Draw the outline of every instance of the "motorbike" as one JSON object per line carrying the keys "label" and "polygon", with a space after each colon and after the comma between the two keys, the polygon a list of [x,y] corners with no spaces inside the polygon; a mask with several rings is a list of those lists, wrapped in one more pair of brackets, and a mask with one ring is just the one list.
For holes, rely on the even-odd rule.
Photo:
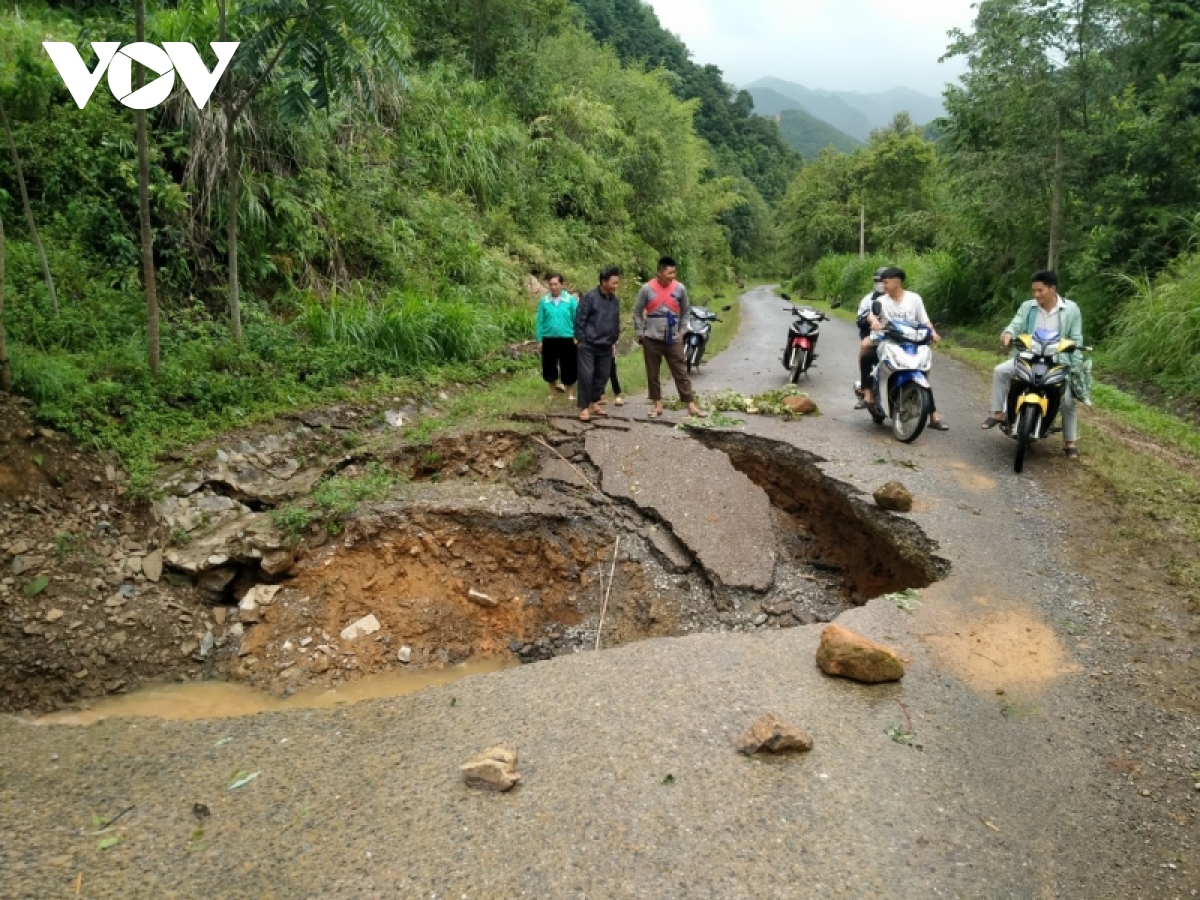
{"label": "motorbike", "polygon": [[[712,323],[724,321],[706,307],[694,306],[690,308],[689,320],[684,337],[685,358],[688,373],[699,368],[711,333]],[[721,308],[722,313],[733,309],[729,304]]]}
{"label": "motorbike", "polygon": [[[787,341],[782,359],[783,367],[789,371],[789,379],[792,384],[798,383],[801,373],[806,375],[816,359],[815,348],[819,334],[819,323],[828,319],[824,314],[810,307],[804,306],[792,306],[784,310],[792,312],[793,320],[789,327]],[[791,301],[790,295],[782,294],[783,299]]]}
{"label": "motorbike", "polygon": [[1046,438],[1059,429],[1054,428],[1054,421],[1058,415],[1069,375],[1068,365],[1055,362],[1054,356],[1077,349],[1088,351],[1088,347],[1078,348],[1074,341],[1062,338],[1058,331],[1039,329],[1032,334],[1020,335],[1017,340],[1023,348],[1014,359],[1014,373],[1006,403],[1006,421],[1000,427],[1004,433],[1017,440],[1018,445],[1014,460],[1014,472],[1021,473],[1028,450],[1034,441]]}
{"label": "motorbike", "polygon": [[[873,333],[873,340],[877,342],[879,362],[872,373],[873,402],[866,408],[877,426],[890,417],[895,439],[910,444],[922,433],[929,419],[932,402],[930,385],[927,377],[932,361],[932,330],[929,326],[903,321],[887,322],[884,331]],[[855,381],[855,394],[861,399],[864,395],[861,382]]]}

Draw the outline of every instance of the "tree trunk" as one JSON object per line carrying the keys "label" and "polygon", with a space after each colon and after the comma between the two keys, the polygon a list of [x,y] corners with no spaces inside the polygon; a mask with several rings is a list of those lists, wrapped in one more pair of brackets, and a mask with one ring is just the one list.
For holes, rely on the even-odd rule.
{"label": "tree trunk", "polygon": [[2,105],[0,105],[0,123],[3,127],[7,138],[29,231],[41,264],[45,281],[55,316],[59,315],[59,307],[55,288],[45,252],[36,227],[19,157],[9,122]]}
{"label": "tree trunk", "polygon": [[[160,352],[159,313],[153,254],[148,187],[149,183],[149,164],[146,114],[144,110],[137,110],[136,114],[139,167],[139,199],[143,279],[148,318],[148,347],[149,363],[152,374],[157,377],[159,373]],[[145,0],[136,0],[136,33],[138,42],[144,41],[145,25]],[[144,85],[144,68],[136,62],[135,91]]]}
{"label": "tree trunk", "polygon": [[1055,150],[1054,177],[1051,205],[1050,232],[1047,268],[1052,271],[1057,269],[1060,255],[1062,232],[1065,155],[1063,130],[1064,126],[1064,116],[1061,106],[1058,112],[1057,128],[1055,139]]}
{"label": "tree trunk", "polygon": [[859,256],[860,260],[865,259],[865,204],[860,203],[860,221],[859,238],[860,236]]}
{"label": "tree trunk", "polygon": [[0,219],[0,391],[11,392],[11,371],[8,353],[4,320],[5,278],[5,239],[2,219]]}
{"label": "tree trunk", "polygon": [[[242,328],[240,308],[240,287],[238,267],[238,230],[239,182],[240,172],[235,133],[235,122],[236,116],[232,67],[226,73],[225,107],[226,129],[226,157],[229,207],[227,218],[229,309],[231,333],[235,344],[240,346],[242,342]],[[227,41],[226,20],[226,0],[221,0],[219,8],[219,29],[221,41]]]}

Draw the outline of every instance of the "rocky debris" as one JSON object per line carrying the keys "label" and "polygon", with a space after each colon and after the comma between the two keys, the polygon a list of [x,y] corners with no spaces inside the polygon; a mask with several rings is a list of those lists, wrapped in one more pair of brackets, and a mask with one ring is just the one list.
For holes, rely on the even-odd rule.
{"label": "rocky debris", "polygon": [[662,559],[665,568],[670,572],[677,574],[685,573],[692,568],[693,561],[687,550],[677,538],[669,531],[660,527],[653,527],[648,534],[649,543]]}
{"label": "rocky debris", "polygon": [[876,490],[873,495],[876,503],[882,509],[895,512],[910,512],[913,506],[913,496],[904,485],[899,482],[892,481],[885,484]]}
{"label": "rocky debris", "polygon": [[[303,450],[295,445],[308,436],[302,428],[280,434],[271,433],[240,441],[235,447],[218,449],[203,465],[178,471],[162,484],[162,489],[170,496],[156,506],[156,515],[163,520],[167,517],[180,521],[178,525],[188,531],[195,512],[219,514],[246,503],[271,505],[309,493],[328,468],[327,464],[303,466],[297,457]],[[196,503],[188,500],[203,489],[204,493]]]}
{"label": "rocky debris", "polygon": [[238,618],[241,623],[251,624],[260,621],[262,608],[271,605],[274,601],[276,594],[281,590],[281,586],[257,585],[246,592],[238,606]]}
{"label": "rocky debris", "polygon": [[276,529],[268,514],[248,512],[209,531],[194,535],[184,546],[172,546],[165,551],[164,560],[169,567],[196,577],[204,589],[217,593],[223,592],[241,568],[258,568],[267,576],[283,574],[294,564],[294,557],[285,545],[285,536]]}
{"label": "rocky debris", "polygon": [[781,717],[773,713],[764,715],[754,723],[752,727],[739,738],[736,745],[740,752],[750,755],[763,751],[771,753],[806,752],[813,749],[813,739],[804,732],[785,722]]}
{"label": "rocky debris", "polygon": [[408,646],[402,646],[398,652],[398,658],[401,663],[409,663],[412,659],[412,648]]}
{"label": "rocky debris", "polygon": [[373,614],[369,614],[346,627],[340,634],[341,639],[345,641],[353,641],[360,637],[380,631],[381,625],[377,619]]}
{"label": "rocky debris", "polygon": [[516,772],[517,758],[516,752],[503,747],[494,747],[487,750],[461,767],[467,787],[498,792],[508,791],[520,781],[520,775]]}
{"label": "rocky debris", "polygon": [[386,424],[393,428],[402,428],[405,424],[405,418],[403,412],[399,410],[387,410],[384,416]]}
{"label": "rocky debris", "polygon": [[818,406],[811,398],[804,396],[788,396],[783,398],[782,403],[789,413],[799,416],[812,414],[818,412]]}
{"label": "rocky debris", "polygon": [[869,684],[898,681],[904,677],[905,672],[903,663],[895,652],[839,625],[830,624],[823,630],[817,654],[818,667],[827,675],[842,677]]}
{"label": "rocky debris", "polygon": [[480,592],[470,588],[468,591],[468,599],[473,603],[479,606],[487,608],[494,608],[499,605],[499,601],[486,594]]}

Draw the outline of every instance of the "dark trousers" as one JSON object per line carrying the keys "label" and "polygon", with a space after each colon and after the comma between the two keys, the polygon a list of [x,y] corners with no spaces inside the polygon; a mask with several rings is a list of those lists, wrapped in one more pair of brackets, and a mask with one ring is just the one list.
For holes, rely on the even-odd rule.
{"label": "dark trousers", "polygon": [[619,397],[622,393],[618,373],[616,357],[614,356],[611,363],[611,384],[614,395]]}
{"label": "dark trousers", "polygon": [[681,402],[690,403],[694,400],[682,342],[678,340],[669,345],[664,341],[644,338],[642,344],[647,376],[649,398],[653,403],[662,400],[662,391],[660,379],[662,361],[666,360],[677,389]]}
{"label": "dark trousers", "polygon": [[[873,346],[862,355],[860,362],[860,370],[861,384],[863,389],[875,390],[872,377],[872,371],[878,363],[878,352],[877,347]],[[930,413],[937,412],[932,388],[929,392],[930,402]],[[876,398],[882,408],[887,409],[882,398]]]}
{"label": "dark trousers", "polygon": [[553,337],[542,340],[542,378],[548,383],[559,381],[565,386],[573,386],[577,380],[577,354],[575,342],[572,338]]}
{"label": "dark trousers", "polygon": [[599,345],[581,342],[578,346],[578,370],[579,380],[577,394],[578,408],[582,410],[599,401],[604,393],[605,387],[611,376],[614,358],[614,353],[612,345],[603,344]]}

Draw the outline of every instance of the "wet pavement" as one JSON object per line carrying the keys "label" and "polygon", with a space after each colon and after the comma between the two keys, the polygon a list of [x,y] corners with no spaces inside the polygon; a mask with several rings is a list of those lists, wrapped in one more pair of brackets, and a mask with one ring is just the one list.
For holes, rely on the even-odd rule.
{"label": "wet pavement", "polygon": [[[938,355],[931,378],[951,432],[925,434],[912,447],[899,444],[853,405],[856,332],[849,323],[826,322],[808,390],[824,414],[791,422],[746,416],[746,430],[794,444],[820,458],[822,471],[867,493],[885,481],[901,480],[918,499],[911,517],[954,565],[948,576],[908,598],[879,598],[838,621],[894,648],[910,661],[904,682],[871,688],[824,677],[813,664],[820,626],[738,635],[695,635],[589,652],[343,709],[278,712],[225,721],[108,720],[88,729],[37,728],[9,719],[0,723],[6,754],[0,786],[0,897],[370,897],[414,893],[429,897],[1195,897],[1199,886],[1193,794],[1159,798],[1113,768],[1143,735],[1124,701],[1105,691],[1095,649],[1105,641],[1105,598],[1062,561],[1064,523],[1043,484],[1063,463],[1041,446],[1021,477],[1011,473],[1011,444],[978,430],[988,392],[984,378]],[[741,335],[694,378],[701,393],[729,386],[753,394],[787,380],[778,358],[788,319],[778,298],[761,288],[743,298]],[[795,760],[751,760],[733,751],[733,740],[765,711],[777,713],[814,736],[815,750]],[[523,782],[508,795],[477,793],[463,786],[457,767],[496,743],[516,748]],[[1165,733],[1194,745],[1195,722],[1172,711],[1152,711]],[[121,842],[101,851],[94,825],[132,807],[111,830]],[[259,777],[232,791],[239,772]],[[646,413],[642,400],[625,408],[636,418]]]}

